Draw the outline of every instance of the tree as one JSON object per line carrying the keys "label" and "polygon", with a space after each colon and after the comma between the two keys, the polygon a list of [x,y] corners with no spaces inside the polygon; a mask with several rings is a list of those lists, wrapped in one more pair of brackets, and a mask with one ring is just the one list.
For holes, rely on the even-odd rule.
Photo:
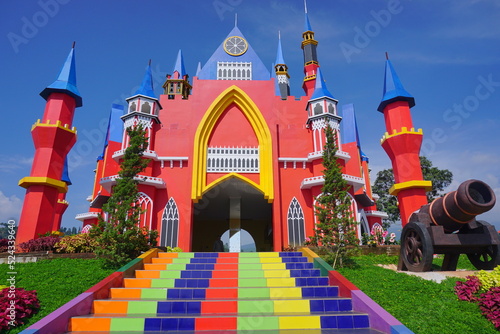
{"label": "tree", "polygon": [[348,246],[357,246],[359,242],[356,232],[356,223],[352,217],[351,206],[351,199],[348,193],[348,186],[347,181],[343,179],[341,165],[339,164],[335,155],[337,151],[337,137],[327,121],[327,126],[325,130],[326,140],[323,152],[324,180],[324,184],[322,188],[322,194],[316,198],[315,210],[317,218],[317,222],[314,233],[314,236],[310,238],[312,245],[325,247],[334,253],[333,260],[333,268],[338,264],[342,266],[347,255],[347,250]]}
{"label": "tree", "polygon": [[[400,221],[400,214],[397,202],[397,197],[389,194],[389,189],[394,183],[393,169],[387,169],[378,172],[377,177],[373,186],[372,191],[381,197],[376,202],[378,210],[386,212],[389,217],[383,221],[386,229],[391,224]],[[424,180],[432,181],[432,190],[427,193],[427,198],[429,203],[435,199],[443,195],[442,191],[451,184],[453,177],[452,172],[446,169],[442,170],[434,166],[428,158],[421,156],[420,161]]]}
{"label": "tree", "polygon": [[107,203],[103,205],[103,211],[107,213],[107,220],[100,216],[96,227],[90,230],[91,236],[95,237],[99,244],[96,253],[99,257],[104,258],[106,267],[118,267],[137,257],[142,252],[147,250],[156,244],[157,232],[138,227],[140,216],[143,211],[136,203],[138,198],[138,181],[135,177],[146,168],[151,160],[141,157],[148,144],[145,130],[140,124],[126,129],[129,139],[129,145],[124,153],[124,157],[121,163],[116,184]]}

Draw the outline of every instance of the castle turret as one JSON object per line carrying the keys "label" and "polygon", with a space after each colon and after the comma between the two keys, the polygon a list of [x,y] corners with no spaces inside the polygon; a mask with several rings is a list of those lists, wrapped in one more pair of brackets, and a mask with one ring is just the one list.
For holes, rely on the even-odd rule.
{"label": "castle turret", "polygon": [[318,41],[315,40],[314,36],[308,16],[307,5],[304,0],[305,10],[305,20],[304,31],[302,35],[303,39],[301,46],[303,50],[304,62],[304,73],[305,75],[303,84],[303,88],[305,92],[308,96],[314,91],[315,87],[315,83],[317,68],[319,68],[319,65],[316,48],[317,50]]}
{"label": "castle turret", "polygon": [[433,189],[431,181],[424,181],[420,164],[419,155],[423,134],[421,129],[415,130],[413,124],[410,110],[415,104],[414,97],[405,90],[389,59],[386,60],[383,97],[377,110],[383,113],[387,131],[381,140],[381,144],[391,160],[394,174],[395,183],[390,190],[390,194],[398,197],[401,219],[403,226],[408,222],[409,216],[427,202],[426,191]]}
{"label": "castle turret", "polygon": [[[158,116],[161,106],[158,98],[154,92],[151,68],[151,60],[148,65],[141,85],[135,93],[134,95],[126,99],[128,106],[127,113],[121,117],[124,122],[124,128],[126,129],[137,124],[141,123],[146,131],[149,141],[148,150],[154,150],[154,134],[156,130],[154,127],[155,124],[161,124]],[[128,136],[125,130],[123,136],[122,147],[123,151],[129,145]]]}
{"label": "castle turret", "polygon": [[59,194],[67,192],[67,184],[62,180],[66,157],[76,140],[76,129],[72,127],[75,108],[82,106],[82,99],[76,85],[75,56],[73,46],[60,72],[56,81],[43,90],[40,94],[47,102],[42,120],[38,120],[32,127],[31,133],[35,147],[34,159],[30,175],[20,180],[19,185],[27,189],[21,214],[17,236],[17,243],[25,242],[53,230]]}
{"label": "castle turret", "polygon": [[276,75],[277,83],[280,95],[282,99],[286,99],[290,95],[290,91],[289,80],[290,76],[288,73],[288,68],[285,62],[283,55],[281,41],[281,37],[279,33],[278,46],[276,60],[274,67]]}
{"label": "castle turret", "polygon": [[[164,90],[164,94],[168,96],[169,99],[174,99],[176,95],[180,95],[184,99],[188,99],[191,90],[191,86],[188,79],[189,77],[186,73],[182,53],[180,49],[177,56],[176,62],[173,69],[172,74],[167,74],[167,79],[163,86]],[[197,73],[198,72],[202,69],[198,69]]]}
{"label": "castle turret", "polygon": [[308,115],[307,123],[308,127],[312,130],[314,147],[314,152],[322,151],[326,139],[323,130],[326,126],[326,122],[329,122],[330,126],[336,131],[338,140],[337,147],[340,147],[340,139],[339,128],[342,117],[338,115],[337,108],[338,100],[334,98],[326,86],[326,83],[324,82],[320,68],[318,66],[316,77],[314,91],[308,102],[306,107]]}

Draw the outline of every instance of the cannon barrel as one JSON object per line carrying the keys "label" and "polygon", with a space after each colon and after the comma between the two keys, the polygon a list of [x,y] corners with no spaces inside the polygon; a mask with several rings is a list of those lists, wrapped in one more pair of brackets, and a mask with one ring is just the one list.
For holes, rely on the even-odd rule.
{"label": "cannon barrel", "polygon": [[446,232],[450,233],[460,229],[465,224],[473,220],[478,215],[488,211],[495,205],[496,199],[495,195],[491,188],[484,182],[477,180],[467,180],[460,185],[457,190],[448,193],[442,197],[436,199],[428,205],[429,214],[431,219],[434,224],[443,226]]}

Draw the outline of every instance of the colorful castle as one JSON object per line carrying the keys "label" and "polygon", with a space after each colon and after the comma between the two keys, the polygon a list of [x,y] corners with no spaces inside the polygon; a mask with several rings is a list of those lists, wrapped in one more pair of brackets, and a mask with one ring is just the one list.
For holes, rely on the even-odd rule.
{"label": "colorful castle", "polygon": [[[146,170],[138,176],[140,196],[137,203],[145,210],[139,225],[159,231],[159,245],[178,247],[191,251],[212,251],[214,242],[224,234],[228,236],[229,251],[239,252],[250,235],[257,251],[279,251],[288,246],[301,245],[313,232],[315,224],[315,197],[320,196],[323,183],[322,149],[325,142],[324,130],[328,123],[337,133],[338,144],[337,158],[343,169],[343,175],[348,184],[353,218],[359,223],[358,234],[369,233],[386,215],[376,209],[374,196],[371,192],[368,159],[361,149],[353,104],[338,106],[338,101],[326,86],[316,51],[318,44],[306,10],[302,46],[304,60],[303,97],[290,96],[289,76],[279,37],[276,60],[271,70],[260,59],[236,24],[205,64],[200,66],[192,79],[186,72],[181,51],[163,86],[163,94],[158,97],[154,92],[151,68],[149,64],[140,87],[127,101],[125,106],[113,105],[110,112],[108,134],[102,155],[98,158],[89,211],[76,216],[86,229],[96,223],[117,179],[120,161],[128,144],[128,138],[124,129],[141,123],[147,130],[150,145],[143,156],[152,160]],[[57,158],[58,170],[51,174],[39,168],[44,164],[35,158],[31,176],[20,182],[31,192],[35,189],[52,194],[45,204],[54,214],[44,214],[43,223],[31,216],[37,203],[30,200],[30,206],[23,209],[17,241],[26,241],[42,233],[57,229],[56,208],[62,201],[69,178],[63,178],[64,158],[72,143],[70,137],[56,154],[48,154],[46,159]],[[71,82],[71,87],[41,95],[48,100],[46,112],[54,116],[46,116],[36,127],[53,129],[64,134],[71,132],[71,122],[53,111],[61,107],[50,102],[54,97],[77,101],[76,106],[81,104],[74,77],[73,49],[60,76],[60,81]],[[396,95],[384,100],[386,105],[398,100]],[[60,141],[54,140],[46,145],[58,146]]]}

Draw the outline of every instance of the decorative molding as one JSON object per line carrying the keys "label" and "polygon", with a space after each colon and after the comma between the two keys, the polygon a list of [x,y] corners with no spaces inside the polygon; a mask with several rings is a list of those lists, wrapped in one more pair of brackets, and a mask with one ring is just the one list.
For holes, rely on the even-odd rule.
{"label": "decorative molding", "polygon": [[423,136],[423,131],[421,128],[415,131],[415,128],[411,128],[409,131],[407,127],[402,127],[400,132],[395,129],[394,128],[391,134],[390,134],[387,132],[384,134],[380,141],[382,145],[387,139],[393,137],[406,134],[414,135],[418,135]]}
{"label": "decorative molding", "polygon": [[259,164],[259,147],[207,147],[207,172],[218,173],[238,172],[247,173],[260,173]]}
{"label": "decorative molding", "polygon": [[76,215],[75,218],[77,220],[84,222],[85,220],[98,218],[99,214],[98,212],[88,212],[84,213],[81,213]]}
{"label": "decorative molding", "polygon": [[[151,159],[154,161],[160,161],[161,165],[161,169],[165,167],[165,162],[169,163],[170,168],[175,168],[175,162],[179,162],[179,168],[183,168],[183,162],[187,162],[190,158],[179,156],[180,157],[170,156],[160,156],[153,150],[145,150],[143,156],[143,157]],[[113,152],[112,158],[119,164],[120,159],[124,156],[126,148]]]}
{"label": "decorative molding", "polygon": [[40,119],[36,119],[38,120],[32,125],[31,131],[32,131],[36,128],[34,127],[57,127],[68,132],[76,134],[76,132],[77,132],[75,127],[71,127],[71,129],[68,124],[65,124],[63,125],[60,120],[56,120],[56,123],[52,125],[50,120],[48,120],[44,123],[41,122]]}
{"label": "decorative molding", "polygon": [[252,80],[252,62],[217,62],[217,80]]}
{"label": "decorative molding", "polygon": [[384,212],[375,210],[370,210],[366,211],[365,209],[365,213],[368,218],[368,216],[384,218],[388,218],[388,214]]}
{"label": "decorative molding", "polygon": [[[324,183],[324,176],[314,176],[316,177],[305,178],[301,183],[301,189],[309,189],[315,186],[322,186]],[[365,184],[364,178],[358,177],[353,176],[345,174],[342,174],[343,179],[347,181],[347,183],[353,187],[354,192],[362,188]]]}
{"label": "decorative molding", "polygon": [[[163,179],[154,177],[139,175],[138,175],[133,179],[139,182],[139,184],[141,184],[149,186],[153,186],[158,189],[166,189],[166,185]],[[101,177],[100,183],[106,191],[111,192],[111,188],[116,184],[116,180],[120,177],[117,175],[114,175],[102,178]]]}

